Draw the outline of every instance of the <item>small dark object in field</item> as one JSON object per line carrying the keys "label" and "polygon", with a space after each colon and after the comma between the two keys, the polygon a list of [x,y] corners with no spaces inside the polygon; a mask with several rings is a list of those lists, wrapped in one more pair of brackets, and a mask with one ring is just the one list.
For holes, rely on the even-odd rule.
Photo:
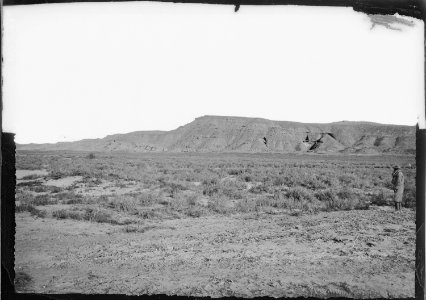
{"label": "small dark object in field", "polygon": [[294,211],[290,212],[290,216],[301,216],[302,215],[302,211],[300,210],[292,210]]}
{"label": "small dark object in field", "polygon": [[335,236],[332,240],[337,243],[340,243],[344,241],[340,238],[336,237]]}
{"label": "small dark object in field", "polygon": [[60,179],[65,176],[63,175],[65,174],[63,174],[59,172],[53,172],[50,174],[50,178],[55,180]]}
{"label": "small dark object in field", "polygon": [[191,207],[186,213],[186,215],[187,215],[194,218],[200,218],[198,217],[202,216],[202,210],[198,208]]}
{"label": "small dark object in field", "polygon": [[96,158],[95,154],[91,153],[87,155],[86,158],[91,159],[92,159]]}
{"label": "small dark object in field", "polygon": [[372,247],[376,245],[374,242],[367,242],[367,244],[366,242],[367,246]]}

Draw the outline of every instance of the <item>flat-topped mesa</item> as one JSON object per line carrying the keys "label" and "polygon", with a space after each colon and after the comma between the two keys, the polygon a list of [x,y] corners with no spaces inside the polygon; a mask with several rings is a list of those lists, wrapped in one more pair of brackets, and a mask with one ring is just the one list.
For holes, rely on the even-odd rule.
{"label": "flat-topped mesa", "polygon": [[140,131],[123,134],[110,135],[102,139],[93,139],[74,142],[65,142],[53,144],[37,144],[17,145],[18,150],[60,150],[93,151],[156,152],[165,151],[178,152],[279,152],[283,153],[304,152],[379,154],[385,153],[402,154],[415,154],[415,126],[389,125],[368,122],[362,122],[342,121],[330,123],[305,123],[286,121],[276,121],[259,118],[206,115],[197,118],[192,122],[170,131]]}

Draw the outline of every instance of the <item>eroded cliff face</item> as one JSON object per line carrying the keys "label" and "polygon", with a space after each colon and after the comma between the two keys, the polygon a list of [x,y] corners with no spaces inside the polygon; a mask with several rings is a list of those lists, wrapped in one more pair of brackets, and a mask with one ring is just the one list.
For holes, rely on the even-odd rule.
{"label": "eroded cliff face", "polygon": [[104,138],[52,144],[36,144],[18,145],[18,150],[62,150],[95,151],[158,152],[164,151],[187,152],[305,152],[356,153],[375,154],[384,153],[415,154],[415,126],[386,125],[366,122],[351,122],[347,121],[325,124],[318,124],[277,121],[255,118],[215,116],[203,116],[188,124],[171,131],[143,131],[124,134],[111,135]]}

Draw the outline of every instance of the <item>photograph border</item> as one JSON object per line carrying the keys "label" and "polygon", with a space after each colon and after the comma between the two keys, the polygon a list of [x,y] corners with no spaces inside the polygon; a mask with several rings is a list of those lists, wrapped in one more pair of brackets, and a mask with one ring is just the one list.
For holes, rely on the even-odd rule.
{"label": "photograph border", "polygon": [[[2,262],[1,283],[1,296],[5,299],[25,299],[29,298],[50,299],[83,299],[91,298],[114,299],[129,299],[127,295],[97,295],[75,294],[34,294],[16,293],[13,284],[15,276],[14,268],[15,226],[15,190],[16,186],[15,167],[15,155],[16,147],[13,133],[5,133],[1,130],[1,206],[1,258]],[[234,6],[237,13],[241,5],[292,5],[315,6],[346,7],[352,7],[354,11],[370,14],[395,15],[395,13],[423,20],[426,41],[425,11],[426,1],[418,0],[149,0],[153,2],[194,3],[209,4],[213,5],[218,4]],[[426,184],[426,129],[420,129],[418,124],[416,130],[416,250],[415,291],[416,299],[424,300],[425,269],[425,229],[424,225]],[[106,2],[101,0],[4,0],[2,6],[63,3],[90,2]],[[156,299],[169,298],[178,298],[183,299],[189,297],[178,297],[162,295],[155,295],[149,296],[144,295],[131,297]],[[425,72],[425,87],[426,85],[426,58],[424,62]],[[147,0],[128,0],[132,1],[149,1]],[[0,108],[3,109],[3,98]],[[2,68],[0,75],[3,77]],[[424,45],[426,54],[426,42]],[[118,3],[123,1],[112,1]]]}

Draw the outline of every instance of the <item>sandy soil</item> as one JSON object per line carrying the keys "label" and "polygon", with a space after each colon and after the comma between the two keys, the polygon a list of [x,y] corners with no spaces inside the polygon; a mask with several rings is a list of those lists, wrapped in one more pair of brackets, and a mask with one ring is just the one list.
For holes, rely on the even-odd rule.
{"label": "sandy soil", "polygon": [[[143,190],[143,185],[131,180],[121,180],[119,185],[115,182],[103,180],[99,183],[99,182],[94,183],[89,180],[87,181],[81,176],[68,176],[57,179],[47,179],[48,172],[45,170],[23,170],[16,170],[17,184],[32,182],[37,182],[41,185],[48,186],[52,186],[62,188],[67,188],[73,186],[73,191],[78,194],[85,196],[89,196],[116,195],[122,195]],[[37,176],[33,179],[21,179],[24,177],[30,175]],[[35,195],[43,193],[35,193],[30,191],[26,191]]]}
{"label": "sandy soil", "polygon": [[57,179],[53,179],[47,180],[41,184],[48,186],[64,187],[68,187],[74,184],[75,182],[80,181],[84,178],[81,176],[68,176],[68,177]]}
{"label": "sandy soil", "polygon": [[39,219],[24,213],[17,214],[16,253],[16,271],[30,276],[20,291],[43,293],[114,293],[141,294],[164,293],[172,295],[210,296],[214,297],[233,296],[245,297],[264,296],[282,297],[305,296],[328,297],[332,296],[353,297],[414,297],[415,241],[415,212],[407,208],[395,213],[390,207],[373,207],[365,211],[346,211],[297,216],[261,214],[204,217],[158,221],[151,220],[139,225],[136,232],[126,232],[126,226],[93,223],[73,220]]}

